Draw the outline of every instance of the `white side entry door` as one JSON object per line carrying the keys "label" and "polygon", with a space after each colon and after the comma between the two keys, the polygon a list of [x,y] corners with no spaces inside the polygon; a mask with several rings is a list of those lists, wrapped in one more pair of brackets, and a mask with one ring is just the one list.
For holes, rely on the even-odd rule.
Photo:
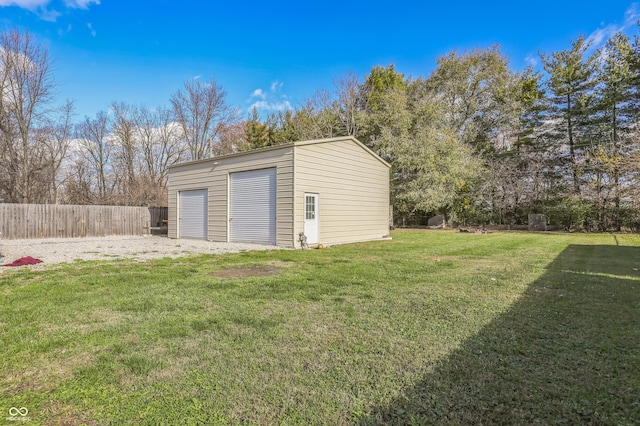
{"label": "white side entry door", "polygon": [[304,195],[304,233],[307,238],[307,244],[317,244],[319,241],[319,219],[318,215],[319,211],[318,206],[319,197],[318,194],[306,193]]}

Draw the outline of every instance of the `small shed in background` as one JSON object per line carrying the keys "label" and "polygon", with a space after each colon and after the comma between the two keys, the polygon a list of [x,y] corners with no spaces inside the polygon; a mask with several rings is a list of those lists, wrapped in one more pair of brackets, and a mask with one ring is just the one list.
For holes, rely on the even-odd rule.
{"label": "small shed in background", "polygon": [[195,238],[219,242],[242,242],[270,244],[286,247],[299,247],[298,234],[304,233],[309,244],[337,244],[387,238],[389,233],[389,164],[352,136],[304,141],[176,165],[169,168],[169,225],[168,236],[172,238]]}
{"label": "small shed in background", "polygon": [[542,214],[528,214],[528,231],[547,231],[547,219],[546,215]]}

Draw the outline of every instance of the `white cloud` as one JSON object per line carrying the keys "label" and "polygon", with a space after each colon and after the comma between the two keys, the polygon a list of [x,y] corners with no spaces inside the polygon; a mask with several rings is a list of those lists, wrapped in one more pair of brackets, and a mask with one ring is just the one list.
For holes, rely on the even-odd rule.
{"label": "white cloud", "polygon": [[265,112],[279,112],[293,109],[287,95],[280,92],[283,86],[283,83],[276,80],[271,83],[268,90],[258,88],[253,91],[247,101],[247,102],[252,104],[246,109],[250,113],[255,107],[258,111]]}
{"label": "white cloud", "polygon": [[625,22],[629,22],[631,23],[635,22],[638,16],[638,3],[632,3],[630,7],[625,11]]}
{"label": "white cloud", "polygon": [[622,24],[612,23],[597,29],[587,37],[587,41],[591,42],[592,47],[596,48],[600,46],[615,34],[626,30],[633,26],[640,17],[640,13],[638,10],[638,3],[632,3],[626,11],[624,21]]}
{"label": "white cloud", "polygon": [[92,4],[100,5],[100,0],[65,0],[65,4],[68,8],[77,9],[88,9],[88,7]]}
{"label": "white cloud", "polygon": [[42,20],[50,22],[56,22],[57,18],[62,15],[61,14],[61,13],[54,10],[49,10],[43,8],[33,12],[38,15]]}
{"label": "white cloud", "polygon": [[96,30],[92,27],[92,23],[87,23],[87,28],[89,29],[92,36],[93,37],[95,38],[97,34]]}
{"label": "white cloud", "polygon": [[25,9],[39,16],[42,20],[46,21],[55,22],[57,18],[62,14],[54,10],[50,10],[46,7],[50,2],[52,0],[0,0],[0,7],[4,7],[15,6],[20,8]]}
{"label": "white cloud", "polygon": [[278,81],[275,81],[271,83],[270,89],[273,93],[274,92],[281,90],[283,86],[283,83]]}
{"label": "white cloud", "polygon": [[[55,22],[58,17],[63,14],[59,11],[49,7],[52,0],[0,0],[0,7],[15,6],[29,11],[37,15],[41,19],[47,21]],[[101,0],[64,0],[64,3],[67,9],[88,9],[91,4],[99,5]]]}
{"label": "white cloud", "polygon": [[267,96],[267,95],[262,89],[258,88],[253,91],[251,95],[251,98],[257,97],[262,99],[265,100]]}
{"label": "white cloud", "polygon": [[615,24],[610,24],[605,27],[597,29],[597,30],[590,34],[587,40],[592,43],[592,45],[596,47],[601,45],[603,41],[608,39],[615,34],[620,31],[619,27]]}
{"label": "white cloud", "polygon": [[538,63],[537,56],[533,54],[528,54],[525,58],[525,62],[529,65],[533,67],[535,67],[537,64]]}
{"label": "white cloud", "polygon": [[269,111],[283,111],[292,109],[290,102],[285,100],[283,101],[269,102],[264,100],[253,103],[249,108],[249,111],[253,109],[254,107],[258,110]]}
{"label": "white cloud", "polygon": [[69,33],[70,33],[72,29],[72,25],[70,24],[69,23],[65,29],[61,28],[59,28],[57,32],[60,37],[64,36]]}
{"label": "white cloud", "polygon": [[39,8],[46,6],[51,0],[0,0],[0,7],[9,6],[15,6],[33,11]]}

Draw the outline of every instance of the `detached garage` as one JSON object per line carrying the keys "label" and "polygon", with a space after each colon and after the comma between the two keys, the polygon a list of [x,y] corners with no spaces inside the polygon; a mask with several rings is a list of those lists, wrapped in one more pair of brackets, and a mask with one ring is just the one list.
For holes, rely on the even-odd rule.
{"label": "detached garage", "polygon": [[194,238],[220,242],[245,242],[276,245],[286,247],[300,247],[299,234],[304,233],[309,244],[335,244],[387,238],[389,231],[389,165],[352,136],[299,142],[176,165],[169,168],[169,238]]}

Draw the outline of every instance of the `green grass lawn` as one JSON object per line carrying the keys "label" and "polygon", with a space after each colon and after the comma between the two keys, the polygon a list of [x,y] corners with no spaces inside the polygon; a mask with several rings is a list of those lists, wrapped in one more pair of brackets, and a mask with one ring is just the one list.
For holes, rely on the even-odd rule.
{"label": "green grass lawn", "polygon": [[0,278],[0,424],[12,408],[27,407],[30,424],[360,424],[640,424],[640,236],[503,233],[480,235],[449,232],[399,231],[392,234],[394,240],[340,246],[322,250],[254,252],[147,262],[74,263],[44,271],[6,271]]}

